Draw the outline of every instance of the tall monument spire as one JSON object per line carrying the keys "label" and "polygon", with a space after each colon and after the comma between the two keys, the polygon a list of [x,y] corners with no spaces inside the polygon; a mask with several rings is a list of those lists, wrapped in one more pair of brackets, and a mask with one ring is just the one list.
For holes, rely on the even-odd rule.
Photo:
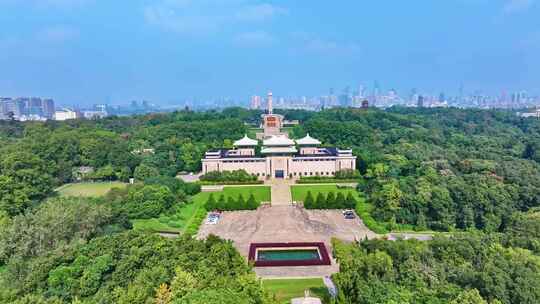
{"label": "tall monument spire", "polygon": [[272,92],[269,92],[268,95],[268,114],[273,114],[273,96]]}

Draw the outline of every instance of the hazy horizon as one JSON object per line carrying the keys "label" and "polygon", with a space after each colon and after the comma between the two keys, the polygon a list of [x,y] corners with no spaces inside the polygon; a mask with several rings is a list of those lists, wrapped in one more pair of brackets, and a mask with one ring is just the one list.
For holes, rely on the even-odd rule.
{"label": "hazy horizon", "polygon": [[144,0],[122,1],[84,0],[0,0],[0,65],[3,74],[0,80],[0,96],[47,96],[65,104],[118,103],[135,99],[146,99],[156,104],[167,105],[189,99],[204,99],[226,97],[247,101],[251,94],[263,95],[270,89],[280,96],[317,95],[327,94],[331,87],[338,93],[347,85],[354,91],[360,84],[371,88],[376,80],[384,90],[393,88],[406,95],[414,87],[423,92],[457,94],[461,84],[467,93],[478,90],[491,94],[524,90],[539,95],[538,71],[540,67],[540,25],[536,20],[540,12],[540,6],[536,0],[514,0],[388,1],[343,1],[331,5],[326,1],[294,2],[284,1],[212,0]]}

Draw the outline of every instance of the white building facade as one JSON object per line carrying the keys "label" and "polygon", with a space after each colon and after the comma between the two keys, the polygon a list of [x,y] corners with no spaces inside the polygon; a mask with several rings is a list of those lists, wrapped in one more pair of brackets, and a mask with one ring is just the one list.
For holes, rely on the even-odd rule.
{"label": "white building facade", "polygon": [[344,170],[356,170],[356,157],[352,155],[352,150],[333,148],[323,148],[318,146],[322,143],[308,135],[301,139],[294,141],[283,135],[276,135],[263,140],[262,147],[259,154],[255,152],[259,142],[246,136],[242,139],[234,143],[234,149],[219,149],[207,152],[202,162],[202,168],[203,174],[215,171],[221,172],[226,171],[244,170],[250,174],[262,178],[297,178],[311,176],[334,176],[336,172]]}

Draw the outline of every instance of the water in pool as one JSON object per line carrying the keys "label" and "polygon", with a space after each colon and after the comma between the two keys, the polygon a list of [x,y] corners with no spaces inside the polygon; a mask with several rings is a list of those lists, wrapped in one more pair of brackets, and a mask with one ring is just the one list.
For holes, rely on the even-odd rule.
{"label": "water in pool", "polygon": [[317,249],[296,249],[292,250],[258,250],[258,261],[269,261],[298,260],[309,260],[320,259]]}

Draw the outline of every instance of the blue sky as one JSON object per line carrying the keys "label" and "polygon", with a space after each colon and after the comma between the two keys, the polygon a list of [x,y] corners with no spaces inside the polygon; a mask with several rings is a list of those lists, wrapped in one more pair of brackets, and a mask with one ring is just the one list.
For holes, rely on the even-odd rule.
{"label": "blue sky", "polygon": [[338,91],[348,85],[355,88],[362,84],[370,87],[376,79],[384,90],[394,88],[406,94],[414,87],[437,95],[441,91],[454,94],[463,82],[466,91],[480,90],[487,93],[525,89],[536,94],[540,93],[540,0],[350,0],[334,1],[164,0],[0,0],[0,96],[49,96],[67,104],[80,103],[89,104],[106,101],[117,103],[134,99],[146,99],[163,104],[181,101],[187,98],[208,98],[226,96],[247,100],[251,94],[262,94],[271,89],[278,95],[309,95],[326,94],[331,86]]}

